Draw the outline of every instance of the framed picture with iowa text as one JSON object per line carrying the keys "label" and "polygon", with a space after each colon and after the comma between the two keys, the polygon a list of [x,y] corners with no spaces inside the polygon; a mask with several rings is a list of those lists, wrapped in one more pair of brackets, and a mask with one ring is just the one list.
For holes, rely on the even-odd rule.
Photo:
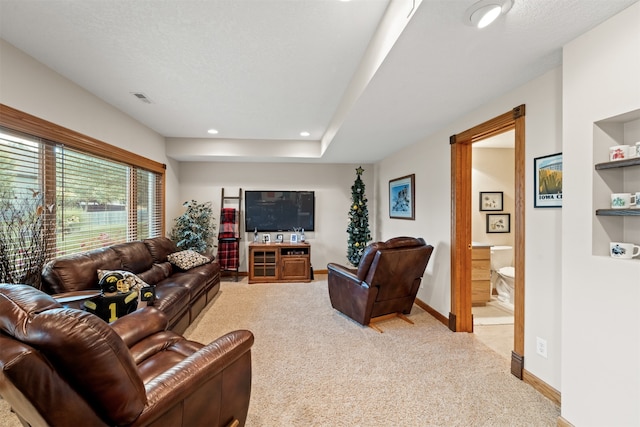
{"label": "framed picture with iowa text", "polygon": [[534,208],[549,208],[562,207],[562,176],[563,172],[562,153],[557,153],[551,155],[540,157],[534,159]]}

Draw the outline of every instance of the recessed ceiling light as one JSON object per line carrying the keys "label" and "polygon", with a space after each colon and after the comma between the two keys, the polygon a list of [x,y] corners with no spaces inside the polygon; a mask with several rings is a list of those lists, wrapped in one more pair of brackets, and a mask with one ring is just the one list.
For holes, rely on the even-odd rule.
{"label": "recessed ceiling light", "polygon": [[305,137],[311,136],[310,135],[310,133],[306,131],[302,131],[304,132],[300,132],[300,136]]}
{"label": "recessed ceiling light", "polygon": [[500,15],[501,11],[501,6],[497,5],[488,5],[479,9],[471,15],[471,20],[477,28],[481,29],[487,26],[493,22]]}
{"label": "recessed ceiling light", "polygon": [[214,129],[209,129],[207,132],[210,134],[218,134],[219,132],[218,130]]}
{"label": "recessed ceiling light", "polygon": [[463,19],[465,24],[479,28],[479,29],[484,28],[494,22],[498,17],[507,13],[513,5],[513,0],[480,0],[468,8],[465,12]]}

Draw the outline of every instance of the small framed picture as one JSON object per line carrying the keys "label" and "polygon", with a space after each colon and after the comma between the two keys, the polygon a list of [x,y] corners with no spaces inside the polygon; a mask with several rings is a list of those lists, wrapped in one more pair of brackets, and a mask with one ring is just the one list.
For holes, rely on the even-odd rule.
{"label": "small framed picture", "polygon": [[481,211],[503,211],[503,192],[480,192],[479,205]]}
{"label": "small framed picture", "polygon": [[510,214],[506,213],[501,214],[487,214],[486,219],[486,233],[510,233]]}
{"label": "small framed picture", "polygon": [[298,241],[298,235],[296,233],[292,233],[290,236],[290,242],[293,243],[297,243]]}
{"label": "small framed picture", "polygon": [[414,220],[415,218],[415,174],[405,176],[395,179],[389,180],[389,217],[392,218]]}
{"label": "small framed picture", "polygon": [[283,241],[283,234],[277,234],[276,237],[276,242],[278,243],[282,243]]}
{"label": "small framed picture", "polygon": [[263,234],[263,243],[270,243],[270,234]]}

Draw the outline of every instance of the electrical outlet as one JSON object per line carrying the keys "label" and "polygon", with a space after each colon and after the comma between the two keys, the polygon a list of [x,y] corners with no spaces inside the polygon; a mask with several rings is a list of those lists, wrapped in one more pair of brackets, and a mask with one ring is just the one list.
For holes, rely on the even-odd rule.
{"label": "electrical outlet", "polygon": [[547,358],[547,341],[539,337],[536,337],[536,353],[541,356],[545,358]]}

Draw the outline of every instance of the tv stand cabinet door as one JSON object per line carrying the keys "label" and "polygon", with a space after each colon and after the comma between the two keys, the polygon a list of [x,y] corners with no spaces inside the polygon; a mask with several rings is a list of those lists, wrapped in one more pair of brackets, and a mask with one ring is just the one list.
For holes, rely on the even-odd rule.
{"label": "tv stand cabinet door", "polygon": [[249,260],[249,283],[261,283],[277,281],[277,252],[275,249],[261,248],[256,248],[250,247]]}
{"label": "tv stand cabinet door", "polygon": [[281,275],[280,279],[283,281],[304,282],[310,281],[310,265],[308,256],[283,256],[280,258],[281,268]]}

